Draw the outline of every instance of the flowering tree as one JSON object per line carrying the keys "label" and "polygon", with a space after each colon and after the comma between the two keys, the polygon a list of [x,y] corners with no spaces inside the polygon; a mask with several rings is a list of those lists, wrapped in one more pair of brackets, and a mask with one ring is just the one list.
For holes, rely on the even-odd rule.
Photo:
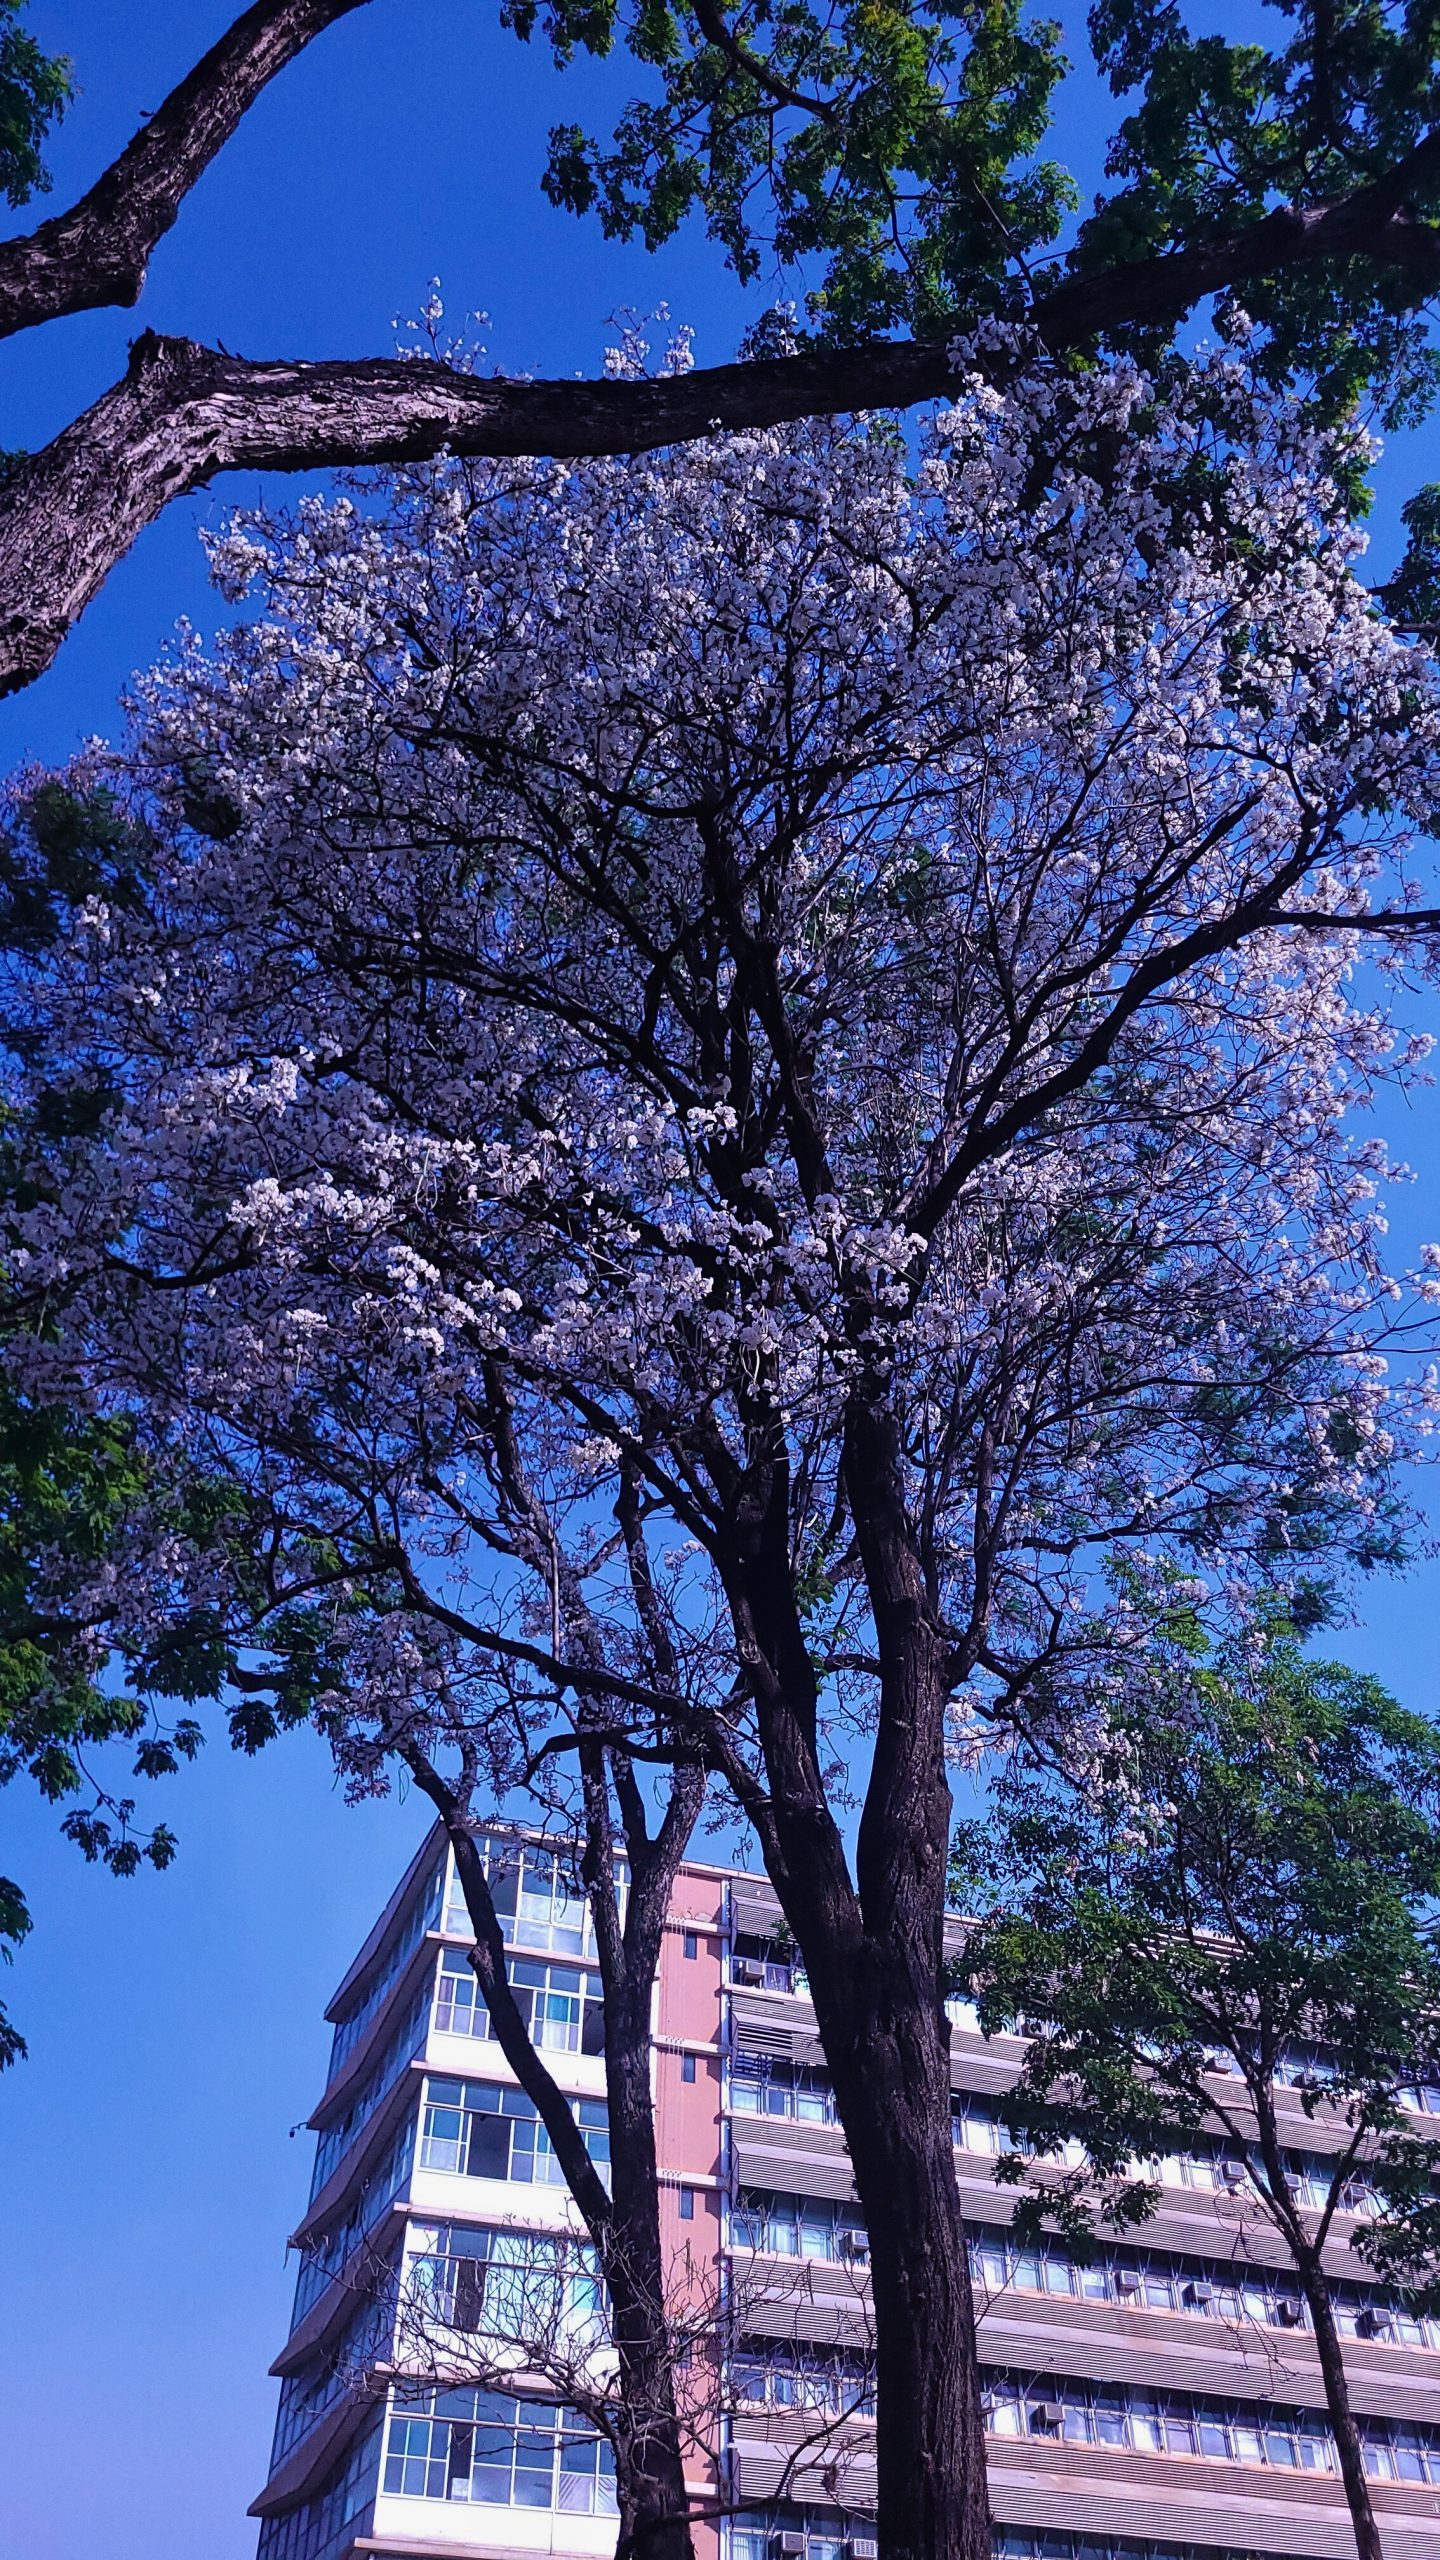
{"label": "flowering tree", "polygon": [[[50,1800],[74,1799],[61,1825],[86,1853],[121,1874],[170,1861],[176,1842],[166,1826],[137,1830],[133,1798],[115,1799],[86,1755],[94,1747],[129,1742],[137,1775],[158,1776],[200,1748],[202,1725],[172,1708],[229,1695],[232,1740],[250,1752],[315,1711],[354,1662],[367,1600],[370,1687],[322,1717],[352,1793],[384,1789],[398,1767],[431,1802],[450,1842],[474,1937],[471,1959],[494,2035],[542,2120],[604,2280],[613,2349],[599,2387],[552,2317],[532,2319],[528,2365],[602,2426],[614,2455],[620,2551],[678,2560],[690,2549],[682,2419],[675,2382],[697,2320],[694,2283],[663,2262],[650,2067],[652,1997],[672,1889],[705,1795],[704,1764],[681,1740],[647,1803],[623,1762],[574,1725],[575,1777],[558,1761],[525,1773],[525,1739],[537,1707],[506,1662],[461,1686],[417,1646],[384,1578],[347,1596],[345,1643],[313,1595],[334,1584],[334,1551],[303,1533],[278,1583],[270,1568],[266,1500],[225,1458],[212,1467],[137,1430],[134,1415],[95,1413],[27,1392],[23,1340],[0,1381],[6,1462],[0,1473],[0,1785],[28,1772]],[[561,1827],[592,1919],[602,1991],[608,2120],[616,2138],[609,2182],[595,2166],[574,2106],[545,2059],[544,2010],[512,1985],[499,1913],[472,1816],[526,1773],[534,1808]],[[11,952],[36,964],[84,900],[134,909],[151,882],[151,849],[109,793],[45,784],[26,798],[22,827],[0,843],[0,911]],[[94,1129],[115,1096],[106,1072],[47,1074],[47,1051],[20,1010],[8,1030],[30,1071],[3,1160],[7,1217],[52,1186],[45,1133]],[[529,1485],[495,1380],[497,1510],[489,1532],[516,1575],[536,1577],[545,1612],[563,1603],[568,1641],[595,1647],[583,1586]],[[385,2326],[393,2273],[364,2259],[353,2277],[372,2304],[360,2326],[372,2364]],[[5,1304],[13,1332],[54,1332],[57,1295],[19,1290]],[[25,1936],[30,1920],[20,1888],[0,1878],[0,1950]],[[26,2048],[0,2009],[0,2068]],[[262,1671],[236,1641],[263,1626],[268,1658]],[[670,1669],[659,1626],[652,1681]],[[525,2292],[527,2318],[546,2296]]]}
{"label": "flowering tree", "polygon": [[969,2283],[951,2146],[942,1928],[950,1813],[946,1749],[985,1712],[1065,1726],[1068,1697],[1172,1598],[1173,1571],[1290,1586],[1313,1609],[1336,1562],[1389,1551],[1388,1460],[1430,1411],[1427,1381],[1387,1396],[1382,1348],[1404,1328],[1379,1259],[1378,1152],[1345,1115],[1416,1058],[1351,973],[1434,923],[1402,878],[1405,826],[1429,807],[1438,719],[1427,661],[1388,632],[1357,583],[1342,483],[1352,461],[1219,362],[1164,388],[1131,371],[1061,380],[1011,342],[1008,393],[976,376],[913,472],[883,422],[766,432],[619,465],[446,467],[232,534],[218,568],[264,610],[147,685],[120,786],[149,842],[147,893],[128,910],[92,897],[20,999],[63,1074],[114,1089],[101,1140],[58,1154],[16,1264],[27,1287],[66,1296],[37,1373],[236,1478],[263,1524],[264,1605],[200,1545],[185,1563],[248,1646],[297,1598],[325,1621],[321,1705],[351,1761],[460,1707],[495,1732],[504,1689],[522,1778],[602,1744],[617,1770],[693,1754],[744,1808],[805,1961],[874,2253],[881,2539],[897,2560],[989,2549]]}

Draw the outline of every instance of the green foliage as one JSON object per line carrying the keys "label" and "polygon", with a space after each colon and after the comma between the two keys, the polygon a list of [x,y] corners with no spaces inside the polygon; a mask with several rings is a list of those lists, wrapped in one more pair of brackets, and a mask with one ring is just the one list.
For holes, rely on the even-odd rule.
{"label": "green foliage", "polygon": [[[1107,185],[1077,225],[1078,187],[1046,147],[1065,64],[1058,27],[1007,0],[507,0],[505,20],[521,36],[544,35],[560,62],[624,45],[647,78],[606,142],[569,122],[553,131],[546,187],[555,203],[599,214],[607,233],[657,244],[697,215],[744,279],[778,263],[814,278],[809,310],[821,333],[846,338],[902,327],[930,336],[996,312],[1020,319],[1033,297],[1062,279],[1237,235],[1283,205],[1318,206],[1386,173],[1429,132],[1440,68],[1440,0],[1335,0],[1323,10],[1284,0],[1256,9],[1246,42],[1191,31],[1177,0],[1097,0],[1087,24],[1093,61],[1121,105],[1106,160]],[[1437,378],[1417,272],[1358,256],[1257,279],[1220,309],[1223,329],[1254,325],[1256,360],[1272,380],[1308,384],[1320,410],[1334,416],[1373,394],[1388,421],[1413,421],[1433,400]],[[1440,166],[1404,191],[1410,217],[1433,228],[1440,213]],[[1173,334],[1169,319],[1130,334],[1138,352],[1153,360]]]}
{"label": "green foliage", "polygon": [[[1116,95],[1136,98],[1112,141],[1106,173],[1119,182],[1080,229],[1075,263],[1087,271],[1181,246],[1203,246],[1259,221],[1281,204],[1318,206],[1382,176],[1426,135],[1433,121],[1440,11],[1431,0],[1396,8],[1371,0],[1339,0],[1322,10],[1285,0],[1254,16],[1254,36],[1275,31],[1272,44],[1191,35],[1174,0],[1098,0],[1089,20],[1096,58]],[[1257,327],[1261,368],[1273,381],[1310,380],[1325,414],[1340,414],[1377,384],[1390,422],[1414,420],[1435,396],[1436,368],[1411,280],[1391,266],[1358,258],[1338,267],[1299,269],[1248,284],[1240,300]],[[1415,217],[1432,224],[1440,211],[1439,170],[1405,197]]]}
{"label": "green foliage", "polygon": [[1406,628],[1434,633],[1440,626],[1440,483],[1428,483],[1412,495],[1401,511],[1408,541],[1399,569],[1385,591],[1385,602],[1393,619]]}
{"label": "green foliage", "polygon": [[41,158],[46,139],[75,94],[72,67],[67,57],[48,56],[24,27],[25,0],[0,0],[0,189],[12,206],[23,206],[35,192],[48,192],[51,183]]}
{"label": "green foliage", "polygon": [[[1404,2106],[1404,2091],[1440,2081],[1440,1965],[1433,1925],[1440,1894],[1440,1731],[1400,1706],[1371,1678],[1305,1657],[1287,1621],[1206,1654],[1186,1628],[1108,1724],[1093,1765],[1078,1784],[1028,1762],[1009,1772],[990,1816],[957,1835],[953,1888],[979,1916],[959,1968],[988,2029],[1027,2034],[1026,2062],[1007,2111],[1018,2144],[1001,2173],[1030,2187],[1022,2219],[1081,2232],[1145,2220],[1159,2191],[1133,2168],[1226,2116],[1273,2126],[1278,2103],[1343,2128],[1328,2213],[1359,2168],[1378,2204],[1353,2244],[1427,2303],[1440,2301],[1440,2148]],[[1084,2166],[1067,2174],[1048,2166],[1066,2141],[1080,2142]]]}
{"label": "green foliage", "polygon": [[[177,1842],[167,1825],[138,1825],[136,1796],[112,1792],[107,1776],[118,1745],[134,1778],[150,1780],[172,1773],[201,1747],[200,1723],[172,1709],[219,1697],[236,1666],[221,1615],[185,1606],[136,1624],[127,1614],[123,1566],[127,1542],[140,1523],[160,1524],[179,1549],[212,1553],[234,1579],[249,1573],[244,1500],[233,1489],[182,1467],[171,1480],[140,1449],[127,1421],[37,1398],[23,1387],[13,1358],[0,1367],[0,1787],[27,1777],[61,1813],[61,1828],[87,1858],[121,1877],[170,1864]],[[34,960],[53,941],[78,903],[97,892],[126,905],[144,896],[146,848],[111,795],[44,780],[18,800],[11,828],[0,835],[0,946]],[[25,1206],[39,1182],[62,1178],[70,1147],[82,1144],[110,1103],[107,1092],[78,1086],[59,1061],[52,1081],[37,1079],[33,1121],[0,1123],[0,1235],[9,1209]],[[45,1333],[55,1311],[47,1298],[31,1303],[12,1287],[0,1256],[0,1354]],[[0,1878],[0,1953],[8,1959],[31,1925],[23,1893],[14,1881]],[[24,2053],[23,2040],[0,2009],[0,2068]]]}
{"label": "green foliage", "polygon": [[607,53],[619,34],[654,75],[654,95],[627,106],[607,147],[570,124],[554,130],[546,188],[555,203],[599,212],[607,234],[660,244],[697,211],[741,278],[754,279],[768,262],[822,264],[811,311],[828,333],[850,338],[901,324],[932,333],[962,312],[1004,306],[1015,261],[1053,243],[1077,198],[1059,166],[1036,158],[1065,63],[1054,24],[1026,21],[1018,0],[978,0],[978,5],[916,9],[908,0],[844,0],[835,8],[798,0],[750,0],[733,14],[642,0],[628,18],[588,0],[553,0],[545,10],[511,1],[507,21],[526,37],[540,26],[562,62],[581,47]]}
{"label": "green foliage", "polygon": [[[144,1494],[144,1478],[124,1428],[72,1414],[59,1406],[37,1407],[0,1376],[0,1786],[27,1774],[49,1803],[69,1806],[61,1826],[85,1853],[120,1874],[169,1863],[175,1845],[169,1831],[135,1832],[133,1798],[114,1799],[96,1785],[86,1753],[116,1741],[131,1745],[136,1775],[155,1776],[173,1769],[199,1747],[199,1727],[185,1717],[167,1731],[155,1727],[137,1695],[101,1684],[107,1650],[102,1629],[66,1609],[66,1585],[86,1583],[120,1539],[131,1508]],[[13,1946],[29,1929],[29,1917],[20,1887],[0,1880],[0,1938]],[[0,2067],[24,2052],[23,2042],[0,2011]]]}

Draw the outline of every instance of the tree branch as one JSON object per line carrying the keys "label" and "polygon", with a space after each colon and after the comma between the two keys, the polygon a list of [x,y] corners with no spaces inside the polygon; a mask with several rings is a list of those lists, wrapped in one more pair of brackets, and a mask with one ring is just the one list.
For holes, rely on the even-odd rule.
{"label": "tree branch", "polygon": [[[616,455],[844,410],[909,406],[945,394],[953,379],[949,348],[938,342],[879,342],[721,366],[657,380],[525,381],[479,378],[427,360],[253,361],[149,333],[137,340],[125,377],[41,451],[14,467],[0,494],[0,693],[16,691],[40,675],[116,563],[170,502],[233,468],[282,471],[425,461],[448,451],[467,456]],[[1440,286],[1440,231],[1409,214],[1405,192],[1431,180],[1440,157],[1440,128],[1382,179],[1328,205],[1279,211],[1222,241],[1066,279],[1034,303],[1027,317],[1041,343],[1056,354],[1117,331],[1175,318],[1209,294],[1301,264],[1361,255],[1401,270],[1417,302]],[[342,0],[309,0],[311,17],[339,14]]]}
{"label": "tree branch", "polygon": [[393,1747],[409,1767],[416,1784],[434,1806],[449,1838],[475,1938],[471,1959],[499,2046],[545,2127],[570,2192],[596,2245],[604,2247],[612,2220],[611,2200],[591,2158],[571,2105],[540,2056],[517,2005],[509,1981],[502,1931],[467,1810],[418,1745],[401,1739]]}
{"label": "tree branch", "polygon": [[174,222],[183,200],[271,80],[323,30],[366,0],[255,0],[177,86],[101,177],[73,207],[39,225],[33,233],[0,243],[0,338],[82,309],[135,304],[143,287],[150,254]]}
{"label": "tree branch", "polygon": [[693,0],[695,19],[706,40],[725,54],[734,68],[772,98],[777,104],[797,110],[829,125],[839,120],[838,104],[797,90],[782,78],[764,58],[755,54],[730,26],[717,0]]}

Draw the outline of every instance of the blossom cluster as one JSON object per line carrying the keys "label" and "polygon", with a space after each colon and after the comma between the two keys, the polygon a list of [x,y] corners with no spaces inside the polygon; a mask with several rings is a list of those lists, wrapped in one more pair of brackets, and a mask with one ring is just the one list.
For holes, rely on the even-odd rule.
{"label": "blossom cluster", "polygon": [[[242,1478],[302,1575],[320,1540],[347,1571],[390,1574],[425,1640],[356,1632],[356,1696],[445,1689],[477,1625],[507,1633],[505,1713],[516,1715],[515,1648],[567,1653],[557,1554],[595,1612],[611,1678],[658,1679],[652,1609],[664,1609],[673,1685],[716,1714],[756,1638],[733,1593],[756,1490],[780,1483],[794,1583],[845,1712],[865,1715],[872,1628],[844,1454],[857,1395],[894,1418],[909,1528],[961,1669],[996,1684],[1144,1613],[1097,1600],[1097,1563],[1121,1547],[1237,1584],[1383,1544],[1392,1457],[1429,1426],[1434,1384],[1393,1357],[1416,1336],[1383,1257],[1383,1155],[1353,1116],[1425,1051],[1394,1024],[1410,845],[1432,808],[1440,710],[1429,656],[1390,630],[1360,583],[1341,452],[1225,357],[1162,386],[1129,369],[1066,378],[1032,360],[1000,379],[979,353],[916,466],[886,421],[815,422],[600,463],[448,463],[234,523],[215,543],[216,578],[250,609],[209,646],[192,636],[138,690],[130,739],[72,777],[121,798],[140,848],[141,894],[87,899],[21,999],[50,1071],[114,1095],[98,1139],[64,1149],[16,1244],[16,1281],[53,1304],[36,1370]],[[611,1525],[636,1487],[654,1579],[647,1599]]]}

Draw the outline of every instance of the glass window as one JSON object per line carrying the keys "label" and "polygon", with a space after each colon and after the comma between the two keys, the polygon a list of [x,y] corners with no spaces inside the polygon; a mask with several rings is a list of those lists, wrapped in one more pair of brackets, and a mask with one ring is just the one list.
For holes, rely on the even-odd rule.
{"label": "glass window", "polygon": [[[455,2174],[561,2186],[565,2179],[531,2101],[519,2091],[483,2084],[432,2078],[427,2080],[420,2143],[420,2167]],[[608,2122],[603,2101],[580,2098],[570,2101],[593,2161],[603,2170],[609,2166]]]}
{"label": "glass window", "polygon": [[[557,1954],[593,1955],[594,1945],[586,1896],[573,1863],[565,1852],[487,1834],[480,1843],[492,1897],[505,1939],[511,1944]],[[454,1934],[470,1936],[471,1926],[460,1882],[452,1867],[445,1909],[445,1927]]]}
{"label": "glass window", "polygon": [[834,2099],[827,2073],[820,2069],[745,2050],[735,2053],[731,2066],[731,2104],[739,2112],[787,2117],[801,2121],[834,2122]]}
{"label": "glass window", "polygon": [[[595,2053],[603,2050],[603,2000],[600,1979],[577,1968],[515,1956],[508,1961],[507,1972],[516,2005],[537,2049]],[[456,1948],[442,1952],[434,2022],[438,2030],[488,2040],[493,2034],[492,2022],[468,1956]]]}
{"label": "glass window", "polygon": [[503,2395],[468,2389],[428,2394],[414,2411],[398,2407],[391,2415],[383,2478],[385,2494],[456,2502],[555,2509],[607,2517],[616,2513],[613,2458],[605,2440],[573,2413],[546,2402],[508,2400]]}
{"label": "glass window", "polygon": [[387,1994],[396,1977],[427,1930],[439,1924],[444,1868],[438,1864],[422,1888],[408,1920],[404,1923],[382,1959],[379,1969],[357,2004],[335,2027],[329,2078],[333,2081]]}
{"label": "glass window", "polygon": [[384,2051],[340,2116],[323,2130],[318,2140],[311,2187],[312,2203],[387,2096],[410,2060],[418,2053],[423,2039],[427,1999],[423,1985],[386,2043]]}

